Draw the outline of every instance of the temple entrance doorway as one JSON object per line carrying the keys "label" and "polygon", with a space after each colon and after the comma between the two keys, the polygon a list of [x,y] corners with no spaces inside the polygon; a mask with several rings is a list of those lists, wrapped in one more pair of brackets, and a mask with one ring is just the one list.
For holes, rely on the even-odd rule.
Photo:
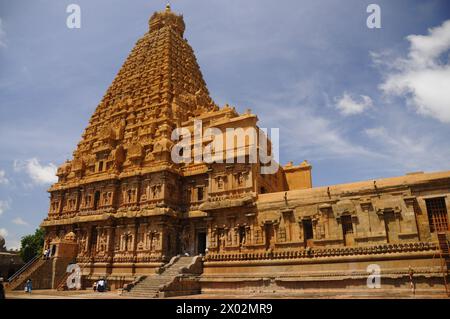
{"label": "temple entrance doorway", "polygon": [[197,255],[200,254],[205,255],[207,239],[207,236],[206,232],[202,231],[197,233],[197,249],[196,253]]}

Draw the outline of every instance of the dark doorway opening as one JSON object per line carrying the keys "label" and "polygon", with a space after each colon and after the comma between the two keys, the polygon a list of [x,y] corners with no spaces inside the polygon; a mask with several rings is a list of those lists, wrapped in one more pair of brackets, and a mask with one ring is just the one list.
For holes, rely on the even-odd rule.
{"label": "dark doorway opening", "polygon": [[50,256],[54,256],[56,253],[56,245],[52,245],[51,248],[51,252]]}
{"label": "dark doorway opening", "polygon": [[97,239],[98,232],[96,227],[93,227],[92,231],[91,232],[91,241],[90,250],[91,252],[95,252],[96,251]]}
{"label": "dark doorway opening", "polygon": [[100,191],[96,191],[94,195],[94,210],[97,210],[100,199]]}
{"label": "dark doorway opening", "polygon": [[267,223],[269,224],[265,224],[265,249],[267,250],[272,247],[274,234],[274,228],[272,223]]}
{"label": "dark doorway opening", "polygon": [[198,187],[197,190],[197,200],[199,201],[203,201],[204,197],[204,191],[203,187]]}
{"label": "dark doorway opening", "polygon": [[240,226],[238,230],[239,238],[239,245],[241,246],[245,244],[246,242],[246,232],[245,227],[241,226],[241,228]]}
{"label": "dark doorway opening", "polygon": [[302,222],[303,229],[304,235],[304,245],[307,246],[311,246],[311,241],[313,238],[313,230],[312,223],[311,219],[304,219]]}
{"label": "dark doorway opening", "polygon": [[207,238],[206,232],[198,232],[197,235],[197,254],[201,254],[204,255],[206,250],[206,246]]}

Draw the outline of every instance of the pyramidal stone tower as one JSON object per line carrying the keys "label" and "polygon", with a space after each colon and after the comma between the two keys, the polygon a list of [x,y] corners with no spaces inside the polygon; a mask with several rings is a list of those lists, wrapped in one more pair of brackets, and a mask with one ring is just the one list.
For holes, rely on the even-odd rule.
{"label": "pyramidal stone tower", "polygon": [[[170,137],[175,128],[184,128],[194,133],[194,120],[202,121],[202,131],[210,127],[224,128],[233,127],[257,129],[257,117],[249,112],[239,114],[229,105],[219,108],[211,98],[192,49],[184,37],[185,26],[182,15],[174,14],[168,5],[164,11],[154,13],[149,20],[149,30],[135,45],[93,114],[71,159],[57,169],[58,182],[49,189],[51,196],[49,213],[42,225],[46,230],[46,247],[54,247],[68,238],[74,238],[77,247],[72,252],[77,261],[83,264],[87,280],[108,276],[111,282],[120,277],[120,283],[134,280],[136,275],[150,273],[178,254],[204,254],[207,247],[214,252],[220,233],[214,231],[209,214],[229,208],[247,207],[239,214],[244,214],[253,207],[258,193],[288,190],[288,182],[281,167],[275,174],[261,176],[258,163],[240,163],[233,164],[196,162],[192,163],[174,163],[170,153],[175,143]],[[290,168],[291,173],[309,174],[310,165]],[[196,147],[193,139],[191,147]]]}
{"label": "pyramidal stone tower", "polygon": [[[75,262],[80,266],[81,286],[88,287],[99,278],[107,278],[111,288],[136,287],[138,293],[160,286],[165,279],[164,293],[173,294],[204,292],[271,292],[294,293],[318,290],[322,292],[331,286],[347,293],[353,289],[380,293],[393,290],[409,294],[414,277],[416,288],[425,291],[442,291],[446,285],[443,279],[448,268],[441,261],[449,262],[448,251],[450,196],[450,172],[416,173],[399,177],[312,188],[311,166],[305,161],[299,165],[290,163],[268,174],[261,173],[265,163],[258,151],[256,161],[250,161],[252,148],[261,146],[258,118],[249,111],[241,114],[228,104],[220,108],[211,98],[192,49],[184,37],[185,25],[182,16],[175,14],[168,5],[164,11],[154,13],[149,20],[149,29],[138,41],[94,112],[71,159],[57,169],[58,182],[50,187],[50,206],[47,218],[41,223],[46,232],[44,248],[50,250],[50,259],[37,260],[9,285],[18,290],[27,278],[32,278],[34,288],[57,288],[65,284],[67,264]],[[182,153],[217,145],[210,142],[221,139],[227,152],[211,161],[174,161],[178,140],[171,135],[177,128],[190,133]],[[256,141],[249,136],[239,143],[237,136],[211,135],[205,133],[213,128],[222,132],[228,129],[258,132]],[[369,290],[367,277],[374,268],[383,274],[382,289]],[[182,276],[170,278],[182,267]],[[200,256],[186,261],[187,256]]]}
{"label": "pyramidal stone tower", "polygon": [[168,6],[166,11],[155,13],[150,19],[148,32],[136,44],[100,103],[92,117],[74,154],[74,158],[71,165],[64,165],[58,174],[64,181],[100,172],[117,173],[125,171],[136,172],[136,167],[147,167],[168,160],[166,153],[172,144],[169,137],[173,129],[189,119],[218,109],[210,97],[192,49],[183,37],[185,26],[182,16],[175,15]]}

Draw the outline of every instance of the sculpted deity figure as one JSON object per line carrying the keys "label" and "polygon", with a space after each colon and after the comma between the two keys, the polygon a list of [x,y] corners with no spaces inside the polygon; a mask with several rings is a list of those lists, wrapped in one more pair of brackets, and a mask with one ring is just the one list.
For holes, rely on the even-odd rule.
{"label": "sculpted deity figure", "polygon": [[244,174],[242,173],[238,173],[237,177],[238,185],[241,186],[244,184],[244,179],[245,181]]}
{"label": "sculpted deity figure", "polygon": [[127,189],[127,193],[126,197],[127,195],[127,199],[126,201],[127,203],[131,203],[133,198],[132,197],[132,191],[130,188],[128,191]]}
{"label": "sculpted deity figure", "polygon": [[217,185],[218,189],[223,189],[224,183],[222,175],[221,177],[220,175],[217,179]]}
{"label": "sculpted deity figure", "polygon": [[107,237],[106,232],[102,232],[100,236],[99,237],[98,251],[101,252],[102,252],[106,251],[107,247]]}
{"label": "sculpted deity figure", "polygon": [[159,247],[159,234],[160,233],[156,232],[154,233],[153,234],[153,238],[152,242],[151,251],[156,251]]}
{"label": "sculpted deity figure", "polygon": [[224,232],[222,231],[219,236],[220,247],[225,247],[226,238]]}
{"label": "sculpted deity figure", "polygon": [[84,254],[87,250],[87,236],[86,234],[82,234],[84,235],[80,238],[79,243],[79,247],[81,254],[81,255],[85,255]]}
{"label": "sculpted deity figure", "polygon": [[241,243],[241,246],[244,246],[246,243],[246,239],[247,235],[245,231],[242,238],[240,245]]}
{"label": "sculpted deity figure", "polygon": [[103,203],[104,205],[108,205],[109,203],[109,199],[108,194],[110,193],[106,192],[102,194],[103,198]]}
{"label": "sculpted deity figure", "polygon": [[71,210],[75,210],[76,208],[76,199],[73,198],[69,200],[69,209]]}
{"label": "sculpted deity figure", "polygon": [[156,185],[152,186],[152,198],[159,198],[161,187],[160,185]]}

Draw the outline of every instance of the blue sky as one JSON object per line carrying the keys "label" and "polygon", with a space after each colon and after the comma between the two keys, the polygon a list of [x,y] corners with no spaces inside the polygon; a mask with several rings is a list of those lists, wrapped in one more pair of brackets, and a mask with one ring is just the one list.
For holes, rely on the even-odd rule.
{"label": "blue sky", "polygon": [[[261,127],[280,127],[281,163],[292,160],[297,163],[307,159],[313,166],[313,182],[315,186],[400,175],[414,171],[450,170],[450,66],[449,62],[450,40],[450,4],[446,1],[319,0],[315,1],[285,0],[281,1],[257,0],[174,0],[172,10],[183,14],[187,26],[185,35],[195,52],[212,97],[219,105],[230,104],[242,112],[249,108],[258,115]],[[136,41],[147,31],[147,24],[151,13],[164,9],[166,1],[122,0],[50,0],[16,1],[0,0],[0,233],[6,237],[8,247],[18,247],[21,236],[32,232],[47,214],[49,196],[46,191],[53,180],[53,169],[70,157],[90,116]],[[71,2],[81,6],[81,29],[66,28],[66,8]],[[381,6],[381,29],[368,29],[366,8],[371,2]]]}

